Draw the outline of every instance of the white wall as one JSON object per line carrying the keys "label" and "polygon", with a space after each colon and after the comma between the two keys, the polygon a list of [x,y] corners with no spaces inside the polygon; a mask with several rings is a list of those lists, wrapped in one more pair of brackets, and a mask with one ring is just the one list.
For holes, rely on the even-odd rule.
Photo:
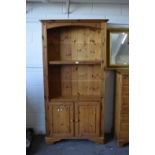
{"label": "white wall", "polygon": [[[26,61],[27,83],[26,81],[27,101],[27,106],[26,104],[27,112],[27,127],[33,127],[36,133],[42,134],[45,133],[44,109],[44,98],[43,79],[42,58],[42,52],[41,29],[41,24],[38,20],[45,19],[102,19],[109,19],[109,23],[117,24],[128,25],[129,13],[128,4],[70,4],[70,12],[69,17],[65,12],[65,4],[61,3],[53,3],[49,4],[45,3],[27,3],[27,12],[26,21],[27,31],[26,29],[27,36],[27,40],[26,44],[27,46]],[[105,132],[110,132],[112,127],[113,111],[113,96],[114,76],[113,72],[108,72],[106,78],[107,82],[106,83],[107,87],[106,98],[106,106],[105,127]]]}

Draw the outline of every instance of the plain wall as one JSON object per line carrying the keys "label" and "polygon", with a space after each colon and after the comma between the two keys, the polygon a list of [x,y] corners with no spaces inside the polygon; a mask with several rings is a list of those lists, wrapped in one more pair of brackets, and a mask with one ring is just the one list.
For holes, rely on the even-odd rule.
{"label": "plain wall", "polygon": [[[44,108],[44,97],[43,76],[42,53],[41,27],[41,24],[39,20],[44,19],[106,19],[110,19],[108,23],[112,26],[113,24],[117,25],[128,26],[129,12],[129,8],[128,4],[70,4],[70,12],[69,17],[65,12],[65,4],[61,3],[49,3],[51,4],[43,3],[27,3],[26,30],[27,37],[26,38],[26,71],[27,75],[26,82],[26,96],[27,102],[26,106],[27,114],[27,122],[26,126],[34,128],[35,132],[38,134],[45,134],[45,121],[44,117],[45,113]],[[114,72],[108,71],[106,75],[106,80],[105,109],[106,107],[105,114],[105,133],[111,132],[112,127],[113,123],[113,116],[114,94]]]}

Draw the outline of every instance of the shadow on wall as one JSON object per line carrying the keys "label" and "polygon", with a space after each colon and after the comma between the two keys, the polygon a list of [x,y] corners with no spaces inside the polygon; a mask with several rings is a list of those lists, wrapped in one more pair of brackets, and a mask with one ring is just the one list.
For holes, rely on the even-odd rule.
{"label": "shadow on wall", "polygon": [[105,118],[104,123],[105,129],[104,127],[105,133],[113,132],[112,131],[113,125],[114,109],[114,101],[115,85],[115,72],[113,71],[107,71],[106,74],[105,79],[106,77],[105,81],[106,79],[105,87],[106,91],[105,92],[105,116],[104,114]]}
{"label": "shadow on wall", "polygon": [[45,132],[45,126],[44,121],[45,115],[44,117],[44,112],[41,111],[44,111],[44,106],[41,100],[40,104],[38,101],[28,99],[28,96],[26,99],[26,127],[29,128],[33,128],[35,133],[38,134],[44,134]]}
{"label": "shadow on wall", "polygon": [[38,120],[39,122],[38,118],[34,117],[35,113],[36,113],[36,109],[35,109],[33,104],[32,104],[31,100],[28,99],[28,97],[26,97],[26,126],[27,128],[31,128],[35,129],[34,123],[35,124],[37,124]]}

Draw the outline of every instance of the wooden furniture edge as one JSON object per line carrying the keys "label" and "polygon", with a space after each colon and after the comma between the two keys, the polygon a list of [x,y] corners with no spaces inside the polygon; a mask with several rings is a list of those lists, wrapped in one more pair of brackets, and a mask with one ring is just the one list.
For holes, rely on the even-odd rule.
{"label": "wooden furniture edge", "polygon": [[77,139],[82,140],[88,140],[93,141],[98,144],[104,144],[105,142],[104,141],[104,137],[50,137],[46,136],[45,139],[46,144],[53,144],[61,140],[72,140],[76,139],[77,141]]}
{"label": "wooden furniture edge", "polygon": [[101,24],[104,23],[102,22],[107,23],[108,20],[41,20],[42,24],[46,24],[47,29],[57,28],[61,27],[74,26],[90,27],[92,28],[101,29]]}
{"label": "wooden furniture edge", "polygon": [[126,139],[118,139],[120,140],[116,140],[118,141],[116,142],[118,147],[122,147],[127,144],[129,144],[129,141]]}
{"label": "wooden furniture edge", "polygon": [[62,19],[54,19],[56,20],[50,19],[52,20],[48,19],[41,19],[40,22],[63,22],[61,23],[68,22],[95,22],[93,23],[100,22],[104,22],[102,21],[107,22],[110,20],[108,19],[64,19],[66,20]]}

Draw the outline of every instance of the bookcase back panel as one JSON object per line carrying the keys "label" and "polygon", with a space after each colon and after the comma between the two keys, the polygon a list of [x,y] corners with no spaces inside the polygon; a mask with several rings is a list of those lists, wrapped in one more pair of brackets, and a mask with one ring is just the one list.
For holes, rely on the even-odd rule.
{"label": "bookcase back panel", "polygon": [[58,97],[56,96],[61,96],[61,72],[60,67],[56,66],[54,67],[49,67],[48,75],[49,75],[48,85],[50,86],[49,89],[49,98]]}
{"label": "bookcase back panel", "polygon": [[49,61],[54,60],[60,61],[61,60],[100,60],[101,58],[101,38],[100,29],[89,28],[83,27],[64,27],[62,28],[50,29],[47,37],[48,43],[48,47]]}
{"label": "bookcase back panel", "polygon": [[50,29],[52,30],[48,30],[47,33],[47,47],[48,57],[48,61],[51,60],[60,60],[60,34],[59,29]]}
{"label": "bookcase back panel", "polygon": [[99,65],[88,65],[84,66],[73,66],[67,67],[69,66],[63,66],[62,69],[61,73],[62,81],[62,96],[67,95],[100,95],[101,79],[101,75],[100,73],[101,69]]}

